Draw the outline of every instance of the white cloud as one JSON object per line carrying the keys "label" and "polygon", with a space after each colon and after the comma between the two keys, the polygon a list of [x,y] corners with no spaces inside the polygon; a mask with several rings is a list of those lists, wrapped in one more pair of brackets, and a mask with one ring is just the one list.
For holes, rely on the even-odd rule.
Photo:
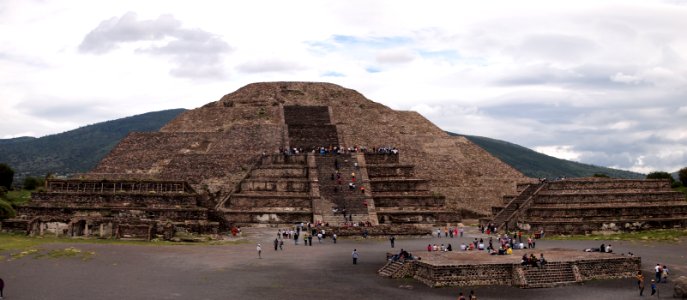
{"label": "white cloud", "polygon": [[531,1],[472,2],[438,1],[411,3],[354,0],[344,3],[308,0],[298,3],[279,1],[231,2],[145,1],[77,1],[64,2],[7,0],[0,3],[0,97],[5,109],[0,111],[0,137],[14,136],[30,132],[39,135],[59,132],[85,124],[154,110],[198,107],[250,82],[280,80],[329,81],[358,90],[369,98],[396,109],[417,110],[444,129],[463,134],[481,135],[505,140],[583,162],[635,170],[672,170],[687,165],[685,137],[687,108],[687,37],[681,30],[687,27],[687,8],[678,1],[657,1],[583,0],[571,2]]}

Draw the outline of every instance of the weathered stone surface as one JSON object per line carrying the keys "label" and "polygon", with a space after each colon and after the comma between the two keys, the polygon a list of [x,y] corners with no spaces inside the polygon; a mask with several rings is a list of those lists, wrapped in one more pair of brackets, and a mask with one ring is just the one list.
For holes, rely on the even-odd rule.
{"label": "weathered stone surface", "polygon": [[[637,180],[582,178],[541,183],[526,189],[518,188],[523,191],[516,197],[506,197],[507,204],[493,207],[492,212],[497,216],[512,215],[509,225],[511,229],[517,222],[521,229],[559,233],[586,233],[596,231],[612,231],[683,227],[687,227],[687,201],[682,193],[671,190],[669,180]],[[540,187],[532,194],[529,202],[522,201],[534,187]],[[505,222],[503,218],[494,218],[495,223]]]}
{"label": "weathered stone surface", "polygon": [[683,299],[687,299],[687,277],[685,276],[680,276],[674,280],[674,291],[673,298]]}

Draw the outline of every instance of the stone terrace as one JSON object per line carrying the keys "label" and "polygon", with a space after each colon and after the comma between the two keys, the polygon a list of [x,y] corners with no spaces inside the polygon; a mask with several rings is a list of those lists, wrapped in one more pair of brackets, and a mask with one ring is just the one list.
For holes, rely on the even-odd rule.
{"label": "stone terrace", "polygon": [[[510,221],[535,230],[543,229],[547,232],[574,233],[581,233],[600,230],[634,230],[638,229],[683,227],[687,226],[687,201],[683,194],[672,190],[668,180],[642,180],[590,179],[572,179],[544,183],[541,189],[532,196],[529,205],[520,205],[519,210]],[[521,196],[504,198],[506,210],[510,208]],[[500,214],[504,206],[494,208],[494,213]]]}
{"label": "stone terrace", "polygon": [[[414,253],[421,256],[421,260],[405,262],[413,266],[404,268],[390,262],[379,271],[387,276],[394,277],[393,272],[404,272],[418,280],[432,287],[455,286],[504,285],[510,285],[527,288],[551,287],[565,284],[578,283],[590,280],[624,278],[632,278],[641,267],[641,258],[604,253],[589,253],[578,250],[556,249],[548,249],[543,252],[548,263],[542,268],[521,265],[521,255],[517,252],[513,255],[489,255],[482,251],[459,251]],[[387,268],[394,270],[390,272]]]}
{"label": "stone terrace", "polygon": [[162,233],[168,239],[178,230],[202,233],[213,233],[217,231],[218,223],[208,222],[208,209],[198,206],[200,196],[184,181],[136,181],[128,180],[116,181],[71,179],[67,180],[49,179],[46,184],[47,191],[32,193],[32,201],[17,208],[17,217],[3,222],[3,228],[6,224],[30,234],[42,235],[48,233],[56,235],[114,237],[128,237],[150,239]]}

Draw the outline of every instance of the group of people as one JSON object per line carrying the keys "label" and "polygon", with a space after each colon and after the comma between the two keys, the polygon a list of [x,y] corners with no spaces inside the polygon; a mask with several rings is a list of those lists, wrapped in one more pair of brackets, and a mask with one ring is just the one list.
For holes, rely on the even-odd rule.
{"label": "group of people", "polygon": [[[462,237],[464,236],[464,228],[459,226],[455,227],[444,227],[443,230],[443,237],[447,238]],[[437,228],[436,233],[437,238],[442,238],[442,230],[441,228]]]}
{"label": "group of people", "polygon": [[522,257],[521,264],[523,266],[529,266],[541,268],[545,266],[547,262],[545,258],[543,253],[540,254],[540,258],[537,258],[533,253],[528,256],[525,252]]}
{"label": "group of people", "polygon": [[605,245],[605,243],[602,243],[599,248],[588,248],[583,251],[588,252],[595,252],[608,253],[612,253],[613,251],[612,245],[611,244]]}
{"label": "group of people", "polygon": [[[327,147],[323,146],[319,146],[313,147],[305,151],[309,151],[312,153],[318,153],[322,155],[331,154],[342,154],[355,153],[359,152],[366,153],[393,154],[398,154],[399,152],[398,148],[392,146],[374,147],[370,149],[364,146],[360,146],[356,145],[347,147],[345,146],[333,146],[331,145]],[[305,153],[304,148],[280,148],[279,151],[280,153],[289,154],[294,154]]]}
{"label": "group of people", "polygon": [[[658,290],[657,283],[667,283],[669,272],[669,268],[665,265],[657,264],[654,268],[655,278],[651,280],[650,286],[651,290],[651,296],[655,295]],[[636,276],[637,284],[640,294],[642,297],[645,287],[645,282],[644,284],[645,279],[643,274],[641,270],[638,271]]]}

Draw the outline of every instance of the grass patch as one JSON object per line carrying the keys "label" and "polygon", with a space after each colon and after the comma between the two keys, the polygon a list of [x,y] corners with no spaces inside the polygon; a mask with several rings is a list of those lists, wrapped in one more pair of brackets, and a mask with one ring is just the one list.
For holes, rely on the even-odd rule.
{"label": "grass patch", "polygon": [[28,202],[31,198],[31,191],[25,190],[14,190],[12,191],[8,191],[5,197],[10,202],[14,204],[20,204]]}
{"label": "grass patch", "polygon": [[572,235],[549,235],[544,239],[553,240],[616,240],[639,241],[660,241],[677,242],[682,238],[687,237],[687,230],[683,229],[658,229],[656,230],[639,231],[631,232],[626,232],[603,234]]}
{"label": "grass patch", "polygon": [[22,234],[0,233],[0,252],[12,250],[24,250],[37,247],[44,244],[58,243],[81,244],[97,244],[120,245],[162,246],[177,245],[230,245],[245,244],[250,241],[244,240],[224,241],[210,240],[199,242],[181,242],[159,241],[155,240],[151,241],[127,240],[107,239],[74,239],[65,237],[43,236],[32,237]]}

